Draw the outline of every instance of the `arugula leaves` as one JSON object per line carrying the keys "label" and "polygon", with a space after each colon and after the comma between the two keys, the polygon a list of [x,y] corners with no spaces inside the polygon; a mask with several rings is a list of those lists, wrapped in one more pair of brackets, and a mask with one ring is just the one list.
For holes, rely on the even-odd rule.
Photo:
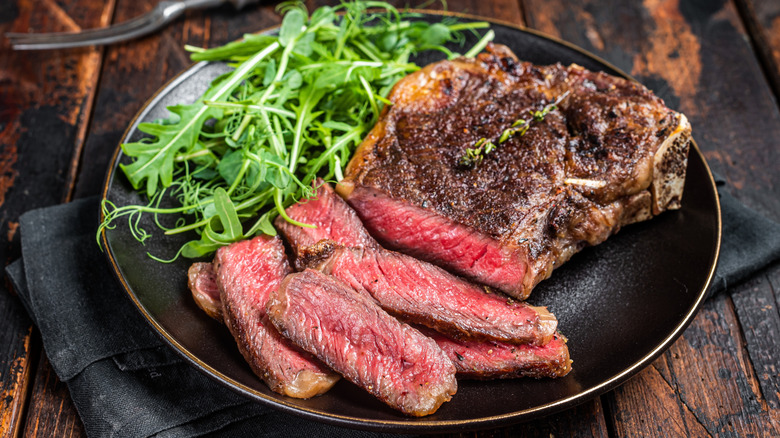
{"label": "arugula leaves", "polygon": [[156,141],[142,141],[122,145],[123,152],[128,156],[135,157],[136,161],[129,165],[120,166],[135,189],[139,189],[143,181],[147,180],[147,195],[151,197],[156,193],[158,180],[167,188],[172,182],[174,158],[183,148],[185,153],[191,152],[203,124],[207,119],[220,117],[220,110],[207,106],[202,101],[207,100],[218,101],[229,96],[233,91],[260,62],[279,47],[279,42],[274,42],[245,62],[226,78],[213,84],[206,92],[201,101],[188,105],[179,105],[167,108],[178,117],[179,123],[162,125],[149,123],[141,123],[138,130],[156,137]]}
{"label": "arugula leaves", "polygon": [[[411,20],[414,15],[402,13],[387,3],[374,1],[350,1],[335,7],[321,7],[309,15],[302,3],[282,3],[278,10],[284,14],[278,35],[246,35],[243,40],[206,50],[187,46],[194,61],[228,61],[236,69],[217,78],[196,102],[169,107],[170,119],[157,123],[141,123],[138,129],[149,136],[137,142],[122,145],[123,153],[134,160],[121,168],[135,189],[145,191],[150,204],[118,207],[107,201],[103,204],[104,220],[99,231],[113,227],[114,220],[127,216],[132,233],[141,243],[151,235],[139,226],[142,214],[155,214],[155,222],[167,235],[193,231],[199,235],[180,249],[176,256],[197,257],[209,254],[221,246],[259,233],[276,234],[271,222],[277,214],[292,222],[283,210],[300,199],[313,196],[312,181],[319,176],[327,180],[340,179],[352,152],[378,119],[391,87],[403,76],[420,68],[408,60],[411,55],[422,50],[440,50],[450,57],[458,56],[443,44],[462,40],[461,31],[487,27],[487,23],[458,23],[453,20],[433,24]],[[185,213],[174,228],[165,229],[157,219],[157,215]],[[182,207],[160,208],[162,198],[173,197]],[[493,35],[489,32],[478,45],[480,51]],[[367,13],[367,8],[383,8],[384,12]]]}

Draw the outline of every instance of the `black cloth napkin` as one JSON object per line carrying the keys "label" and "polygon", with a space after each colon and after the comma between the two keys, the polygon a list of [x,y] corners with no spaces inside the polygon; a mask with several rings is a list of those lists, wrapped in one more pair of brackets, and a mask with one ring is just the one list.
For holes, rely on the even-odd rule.
{"label": "black cloth napkin", "polygon": [[56,373],[67,386],[89,437],[149,437],[242,436],[286,437],[375,437],[381,434],[345,429],[307,420],[252,402],[215,382],[195,369],[170,349],[153,331],[120,288],[95,241],[99,203],[98,198],[89,198],[66,204],[27,212],[19,219],[22,238],[22,258],[6,267],[6,272],[25,307],[40,331],[46,353]]}
{"label": "black cloth napkin", "polygon": [[[367,437],[379,434],[344,429],[304,420],[249,401],[209,379],[185,362],[158,338],[129,301],[110,271],[95,242],[98,199],[90,198],[63,205],[30,211],[21,216],[22,258],[5,268],[25,306],[40,330],[46,353],[60,379],[66,383],[89,436],[147,437],[246,436]],[[723,240],[719,263],[710,293],[720,292],[780,257],[780,225],[745,207],[724,190],[722,181],[719,185],[723,223]]]}
{"label": "black cloth napkin", "polygon": [[709,290],[710,295],[724,291],[774,261],[780,259],[780,224],[769,219],[748,208],[731,195],[726,186],[725,180],[715,174],[716,184],[720,200],[722,221],[722,238],[720,255],[716,272]]}

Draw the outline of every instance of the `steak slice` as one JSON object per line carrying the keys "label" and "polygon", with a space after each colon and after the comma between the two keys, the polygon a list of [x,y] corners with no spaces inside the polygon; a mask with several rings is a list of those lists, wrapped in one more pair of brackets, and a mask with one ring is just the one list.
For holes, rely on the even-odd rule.
{"label": "steak slice", "polygon": [[423,416],[434,412],[456,392],[455,367],[434,341],[410,326],[400,322],[382,310],[374,301],[334,278],[313,270],[286,276],[279,288],[272,292],[268,308],[270,319],[283,335],[319,358],[346,378],[371,393],[390,406],[408,415]]}
{"label": "steak slice", "polygon": [[458,339],[485,340],[496,340],[511,343],[527,343],[535,345],[546,345],[553,337],[557,324],[556,318],[543,307],[534,307],[485,290],[453,276],[440,268],[400,253],[379,249],[347,248],[330,241],[322,241],[318,244],[303,249],[301,259],[309,260],[310,266],[342,280],[356,290],[365,292],[376,300],[385,311],[405,321],[424,325]]}
{"label": "steak slice", "polygon": [[452,339],[437,332],[423,327],[419,329],[426,335],[432,338],[451,360],[456,368],[458,377],[462,378],[483,379],[501,379],[525,377],[540,378],[559,378],[568,374],[571,370],[571,362],[565,337],[557,333],[550,342],[543,346],[519,345],[500,342],[477,342]]}
{"label": "steak slice", "polygon": [[[326,183],[318,182],[319,186],[316,201],[293,205],[287,209],[288,216],[297,221],[317,225],[316,229],[299,227],[277,217],[276,226],[286,238],[297,254],[296,267],[300,270],[306,267],[316,268],[345,282],[357,290],[366,291],[388,312],[406,321],[422,324],[460,339],[487,339],[515,343],[527,343],[543,345],[549,342],[556,330],[557,319],[543,307],[536,307],[520,302],[515,302],[500,294],[488,293],[480,287],[452,275],[438,267],[411,257],[381,248],[368,234],[354,211]],[[314,244],[320,239],[326,239],[351,248],[339,248],[326,242]]]}
{"label": "steak slice", "polygon": [[219,249],[214,260],[217,283],[219,287],[224,321],[237,343],[240,351],[255,373],[265,381],[273,391],[295,398],[309,398],[326,392],[338,380],[338,376],[319,361],[281,336],[268,319],[266,307],[271,291],[277,289],[285,275],[291,272],[281,239],[277,237],[260,236],[249,240],[241,241]]}
{"label": "steak slice", "polygon": [[214,272],[214,267],[212,263],[198,262],[192,264],[188,271],[188,286],[197,305],[211,317],[222,322],[222,307],[219,289],[216,280],[216,275]]}
{"label": "steak slice", "polygon": [[274,224],[279,231],[283,233],[294,249],[313,245],[322,240],[334,240],[344,245],[349,246],[378,247],[379,245],[369,234],[352,208],[338,196],[329,184],[318,178],[313,182],[317,189],[315,197],[292,205],[285,210],[288,216],[296,221],[316,226],[316,228],[306,228],[297,226],[287,221],[281,215],[276,218]]}
{"label": "steak slice", "polygon": [[[520,377],[548,378],[564,377],[571,369],[571,362],[565,338],[557,332],[551,341],[542,347],[530,345],[520,345],[501,342],[485,342],[453,339],[427,327],[417,326],[418,330],[435,341],[455,365],[458,377],[464,378],[485,379],[513,378]],[[197,275],[201,277],[197,282],[208,281],[209,277],[214,281],[213,271],[197,269]],[[203,298],[203,294],[193,295],[198,300]],[[218,295],[217,304],[221,306]],[[222,321],[220,313],[218,320]],[[204,304],[198,303],[203,308]]]}
{"label": "steak slice", "polygon": [[[520,61],[504,46],[492,45],[475,59],[460,58],[432,64],[398,82],[389,95],[391,102],[348,164],[346,176],[335,189],[354,207],[370,234],[384,246],[435,263],[523,300],[534,286],[584,246],[598,244],[625,225],[680,207],[691,129],[684,115],[668,109],[661,100],[640,84],[573,65],[538,66]],[[498,146],[476,164],[464,165],[461,159],[483,138]],[[524,135],[514,134],[501,143],[502,134],[521,118],[529,127]],[[561,99],[556,108],[537,120],[534,113]]]}

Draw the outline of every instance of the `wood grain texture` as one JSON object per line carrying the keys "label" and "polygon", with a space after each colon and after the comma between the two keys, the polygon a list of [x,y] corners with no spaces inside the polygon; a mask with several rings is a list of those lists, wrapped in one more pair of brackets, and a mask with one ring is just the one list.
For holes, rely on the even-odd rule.
{"label": "wood grain texture", "polygon": [[776,65],[780,66],[780,3],[772,0],[745,0],[752,5],[760,26],[763,33],[766,37]]}
{"label": "wood grain texture", "polygon": [[674,389],[663,377],[656,367],[652,366],[647,368],[634,378],[613,392],[604,396],[610,407],[610,412],[614,419],[616,436],[624,437],[669,436],[705,437],[710,435],[706,429],[698,420],[688,407],[681,403]]}
{"label": "wood grain texture", "polygon": [[[69,186],[68,171],[71,167],[73,154],[79,150],[84,139],[100,62],[100,52],[94,49],[51,52],[13,52],[4,39],[0,51],[0,98],[3,104],[0,108],[0,145],[2,149],[0,160],[0,204],[2,208],[3,232],[13,242],[18,214],[27,209],[61,202],[67,198],[68,192],[62,188]],[[52,2],[19,1],[11,6],[4,6],[3,18],[8,21],[0,22],[1,32],[40,29],[50,31],[78,30],[82,27],[106,25],[113,2],[79,8],[80,15],[72,18],[63,11],[64,5]],[[23,184],[24,190],[14,191],[15,183]],[[64,4],[79,3],[75,0]]]}
{"label": "wood grain texture", "polygon": [[85,436],[83,425],[71,400],[66,385],[58,379],[47,358],[43,354],[35,374],[35,380],[22,437],[46,438],[55,437],[81,437]]}
{"label": "wood grain texture", "polygon": [[[680,110],[691,118],[694,135],[715,171],[727,178],[735,195],[754,208],[774,219],[780,218],[780,190],[776,177],[780,162],[775,140],[780,134],[780,115],[770,87],[754,54],[734,4],[726,1],[702,2],[682,0],[646,0],[641,3],[593,0],[583,2],[527,0],[523,5],[530,26],[570,41],[598,54],[635,76],[659,95],[672,107]],[[657,436],[659,424],[674,434],[753,434],[761,436],[763,430],[777,432],[777,410],[768,400],[775,400],[778,381],[776,369],[777,342],[764,336],[777,328],[780,317],[764,308],[771,295],[769,282],[764,281],[760,287],[739,292],[734,301],[722,297],[711,301],[680,340],[649,370],[604,398],[617,435]],[[740,324],[758,328],[757,334],[740,332]]]}
{"label": "wood grain texture", "polygon": [[775,145],[775,139],[780,137],[780,114],[770,88],[749,43],[733,3],[721,0],[706,2],[690,0],[645,0],[641,2],[625,2],[617,0],[524,0],[524,9],[529,19],[529,26],[567,40],[599,55],[631,74],[665,100],[668,105],[685,113],[692,123],[694,136],[714,170],[728,179],[739,199],[769,217],[780,220],[780,188],[771,169],[780,169],[780,150]]}
{"label": "wood grain texture", "polygon": [[734,0],[754,46],[758,58],[771,85],[776,96],[780,96],[780,2],[773,0]]}
{"label": "wood grain texture", "polygon": [[780,319],[778,309],[780,301],[780,262],[772,266],[755,277],[735,288],[731,294],[747,345],[748,353],[754,371],[758,379],[761,396],[767,404],[766,408],[774,417],[775,421],[780,421],[780,364],[777,357],[780,350]]}
{"label": "wood grain texture", "polygon": [[741,343],[740,328],[728,296],[722,295],[708,301],[691,326],[673,346],[646,371],[606,397],[608,408],[612,415],[618,436],[655,436],[665,428],[676,431],[673,435],[775,436],[779,435],[778,411],[768,406],[762,395],[750,361]]}
{"label": "wood grain texture", "polygon": [[[19,257],[18,217],[23,212],[30,209],[59,203],[67,199],[72,180],[73,161],[79,154],[85,135],[100,64],[100,52],[91,48],[66,52],[25,53],[12,51],[4,38],[0,44],[0,156],[0,232],[5,238],[0,250],[0,258],[5,264]],[[34,359],[40,349],[40,342],[32,334],[32,324],[6,284],[0,287],[0,392],[1,436],[16,436],[20,433],[32,377],[36,376]],[[107,24],[113,7],[113,1],[87,4],[77,1],[42,1],[20,0],[3,2],[0,6],[0,33],[11,31],[73,31]]]}
{"label": "wood grain texture", "polygon": [[774,0],[745,0],[746,2],[752,3],[762,34],[765,38],[771,53],[774,64],[774,71],[778,80],[780,80],[780,3]]}
{"label": "wood grain texture", "polygon": [[[733,2],[711,2],[646,0],[642,3],[621,1],[527,0],[458,0],[448,2],[449,10],[499,18],[519,24],[527,16],[529,25],[586,47],[640,78],[673,106],[691,115],[695,135],[713,165],[728,178],[740,198],[775,219],[780,218],[780,190],[772,177],[780,168],[775,142],[780,136],[780,118],[764,75],[745,38],[746,33]],[[70,177],[76,174],[75,197],[99,193],[107,164],[123,131],[143,103],[172,76],[190,65],[182,44],[214,46],[280,22],[270,6],[254,6],[237,15],[229,6],[208,13],[193,11],[161,32],[138,41],[107,48],[101,70],[99,51],[80,50],[57,61],[42,55],[7,60],[7,47],[0,48],[0,72],[14,77],[0,77],[0,213],[9,248],[4,259],[19,253],[14,224],[24,198],[45,205],[68,198],[61,189],[70,185]],[[776,266],[762,277],[735,289],[733,301],[725,296],[710,302],[681,340],[649,368],[611,394],[568,411],[536,421],[506,428],[456,436],[605,436],[609,434],[641,436],[778,433],[777,313],[780,273]],[[108,20],[113,3],[42,0],[34,11],[29,1],[0,2],[0,30],[51,30],[52,26],[64,30],[95,26],[93,9],[102,11],[97,21]],[[83,430],[63,384],[59,382],[44,358],[36,370],[25,431],[25,436],[83,436]],[[59,169],[58,178],[47,179],[31,170],[35,154],[51,153],[44,145],[64,142],[73,146],[64,153],[57,151],[41,167]],[[124,21],[152,7],[157,0],[117,0],[115,21]],[[29,325],[22,324],[18,331],[29,344]],[[100,69],[94,110],[90,105]],[[0,366],[4,357],[20,357],[0,350]],[[36,197],[14,190],[19,184]],[[64,80],[65,92],[51,83]],[[51,186],[39,199],[42,184]],[[46,73],[27,71],[40,65]],[[86,78],[82,88],[69,86]],[[89,127],[84,151],[79,151]],[[307,1],[312,8],[321,2]]]}
{"label": "wood grain texture", "polygon": [[17,297],[13,295],[3,286],[0,291],[0,371],[0,416],[0,438],[18,436],[27,399],[27,390],[32,372],[31,346],[33,326]]}

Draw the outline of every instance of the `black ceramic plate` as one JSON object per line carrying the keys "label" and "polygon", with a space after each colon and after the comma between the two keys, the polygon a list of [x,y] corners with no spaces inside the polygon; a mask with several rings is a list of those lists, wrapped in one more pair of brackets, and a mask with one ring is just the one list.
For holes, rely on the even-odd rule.
{"label": "black ceramic plate", "polygon": [[[702,302],[715,267],[720,243],[720,211],[714,184],[703,156],[695,146],[691,150],[682,210],[665,213],[648,222],[628,226],[600,246],[584,249],[535,289],[530,302],[547,306],[560,320],[560,329],[568,338],[574,370],[565,378],[554,380],[459,381],[458,393],[435,414],[422,418],[406,418],[346,381],[339,382],[328,394],[309,400],[298,400],[274,394],[252,372],[239,353],[227,329],[210,318],[195,305],[187,289],[186,271],[191,261],[182,260],[166,265],[148,259],[146,252],[169,257],[191,235],[181,239],[163,238],[159,232],[145,248],[137,243],[124,225],[104,234],[109,261],[125,289],[142,314],[173,348],[206,374],[254,400],[316,420],[363,429],[422,432],[473,429],[523,421],[574,406],[619,385],[647,365],[670,345],[691,321]],[[509,46],[520,58],[540,64],[577,63],[589,69],[624,76],[622,72],[578,48],[531,31],[494,22],[495,41]],[[135,141],[143,135],[137,130],[138,123],[166,116],[166,105],[192,101],[205,90],[210,80],[227,69],[224,65],[200,63],[187,70],[161,89],[141,110],[121,141]],[[105,182],[104,197],[119,205],[144,202],[131,188],[117,166],[128,159],[118,150]],[[416,60],[421,65],[438,59],[436,54]],[[442,16],[434,14],[425,18],[438,21]],[[474,36],[465,47],[477,41]]]}

